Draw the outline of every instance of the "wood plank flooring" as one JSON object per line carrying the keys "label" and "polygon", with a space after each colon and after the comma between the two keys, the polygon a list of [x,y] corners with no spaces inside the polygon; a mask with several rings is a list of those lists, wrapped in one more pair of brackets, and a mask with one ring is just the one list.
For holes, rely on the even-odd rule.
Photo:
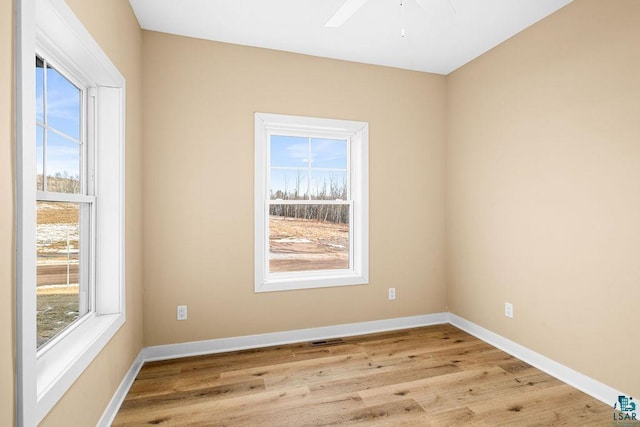
{"label": "wood plank flooring", "polygon": [[600,426],[612,424],[612,408],[511,356],[450,325],[439,325],[392,332],[346,338],[340,343],[324,346],[313,346],[307,343],[149,363],[144,365],[128,394],[114,422],[114,426],[151,425],[272,426],[328,426],[340,424],[378,426]]}

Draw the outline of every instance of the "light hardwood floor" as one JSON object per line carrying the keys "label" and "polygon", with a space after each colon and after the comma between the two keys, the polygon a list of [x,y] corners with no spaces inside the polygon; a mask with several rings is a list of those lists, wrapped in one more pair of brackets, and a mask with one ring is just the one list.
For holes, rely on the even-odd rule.
{"label": "light hardwood floor", "polygon": [[347,338],[340,343],[317,347],[307,343],[149,363],[144,365],[127,396],[114,422],[116,426],[135,425],[290,426],[322,426],[342,424],[381,426],[496,426],[500,425],[521,426],[612,426],[612,408],[511,356],[450,325],[439,325],[399,331]]}

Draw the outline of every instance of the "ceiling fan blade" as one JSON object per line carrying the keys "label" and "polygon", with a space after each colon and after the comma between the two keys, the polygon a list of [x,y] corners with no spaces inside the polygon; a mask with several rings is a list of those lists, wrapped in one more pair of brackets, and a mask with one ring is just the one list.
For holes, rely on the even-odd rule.
{"label": "ceiling fan blade", "polygon": [[339,10],[328,20],[324,27],[339,27],[345,22],[357,11],[362,7],[367,0],[346,0]]}

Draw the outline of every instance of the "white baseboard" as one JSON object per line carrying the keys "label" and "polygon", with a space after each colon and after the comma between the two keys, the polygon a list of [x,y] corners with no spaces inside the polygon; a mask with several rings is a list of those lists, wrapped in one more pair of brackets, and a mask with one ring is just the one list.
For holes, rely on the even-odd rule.
{"label": "white baseboard", "polygon": [[104,412],[97,425],[100,427],[106,427],[111,426],[126,396],[145,361],[144,358],[144,348],[136,358],[120,384]]}
{"label": "white baseboard", "polygon": [[453,313],[449,313],[449,323],[463,330],[485,342],[494,346],[581,391],[608,405],[613,405],[617,400],[619,395],[625,394],[574,370],[554,361],[551,359],[490,331]]}
{"label": "white baseboard", "polygon": [[166,345],[148,347],[144,349],[144,361],[164,360],[184,357],[233,351],[310,341],[333,338],[359,335],[438,324],[448,323],[448,312],[432,314],[347,324],[254,335]]}

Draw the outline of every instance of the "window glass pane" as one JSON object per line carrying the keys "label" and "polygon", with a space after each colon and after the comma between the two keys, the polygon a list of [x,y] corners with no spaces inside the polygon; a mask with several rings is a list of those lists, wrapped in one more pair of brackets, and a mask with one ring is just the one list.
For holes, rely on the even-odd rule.
{"label": "window glass pane", "polygon": [[347,186],[347,175],[348,147],[347,140],[340,140],[334,139],[272,135],[270,142],[270,158],[271,162],[270,177],[270,199],[307,200],[346,200],[348,195]]}
{"label": "window glass pane", "polygon": [[270,139],[270,162],[271,166],[283,167],[308,168],[308,160],[310,156],[309,147],[309,139],[305,137],[296,137],[290,136],[272,135]]}
{"label": "window glass pane", "polygon": [[36,126],[36,185],[37,190],[44,191],[43,184],[43,161],[44,131],[41,126]]}
{"label": "window glass pane", "polygon": [[311,173],[310,188],[311,186],[310,198],[314,200],[347,200],[347,176],[346,171],[329,171],[313,169],[312,168]]}
{"label": "window glass pane", "polygon": [[311,138],[311,155],[313,160],[312,167],[317,168],[328,168],[341,169],[346,171],[347,167],[347,140],[341,140],[327,139]]}
{"label": "window glass pane", "polygon": [[81,91],[74,85],[56,70],[48,66],[47,71],[46,104],[47,124],[59,131],[77,140],[80,140],[81,98]]}
{"label": "window glass pane", "polygon": [[81,215],[79,203],[56,202],[37,202],[37,209],[36,247],[37,255],[37,347],[41,346],[54,336],[72,323],[88,310],[87,301],[80,299],[80,225]]}
{"label": "window glass pane", "polygon": [[273,168],[271,168],[270,181],[270,198],[272,199],[298,200],[307,199],[309,190],[308,185],[308,171],[304,169],[296,170]]}
{"label": "window glass pane", "polygon": [[346,269],[350,268],[349,259],[349,205],[292,205],[277,204],[270,206],[269,219],[269,272],[281,272]]}
{"label": "window glass pane", "polygon": [[61,136],[53,132],[47,132],[46,157],[46,166],[47,186],[46,191],[69,193],[80,193],[80,145]]}
{"label": "window glass pane", "polygon": [[36,75],[36,120],[42,122],[44,121],[44,117],[43,110],[44,106],[43,103],[44,95],[44,91],[43,70],[44,64],[42,59],[36,56],[36,69],[35,67]]}

